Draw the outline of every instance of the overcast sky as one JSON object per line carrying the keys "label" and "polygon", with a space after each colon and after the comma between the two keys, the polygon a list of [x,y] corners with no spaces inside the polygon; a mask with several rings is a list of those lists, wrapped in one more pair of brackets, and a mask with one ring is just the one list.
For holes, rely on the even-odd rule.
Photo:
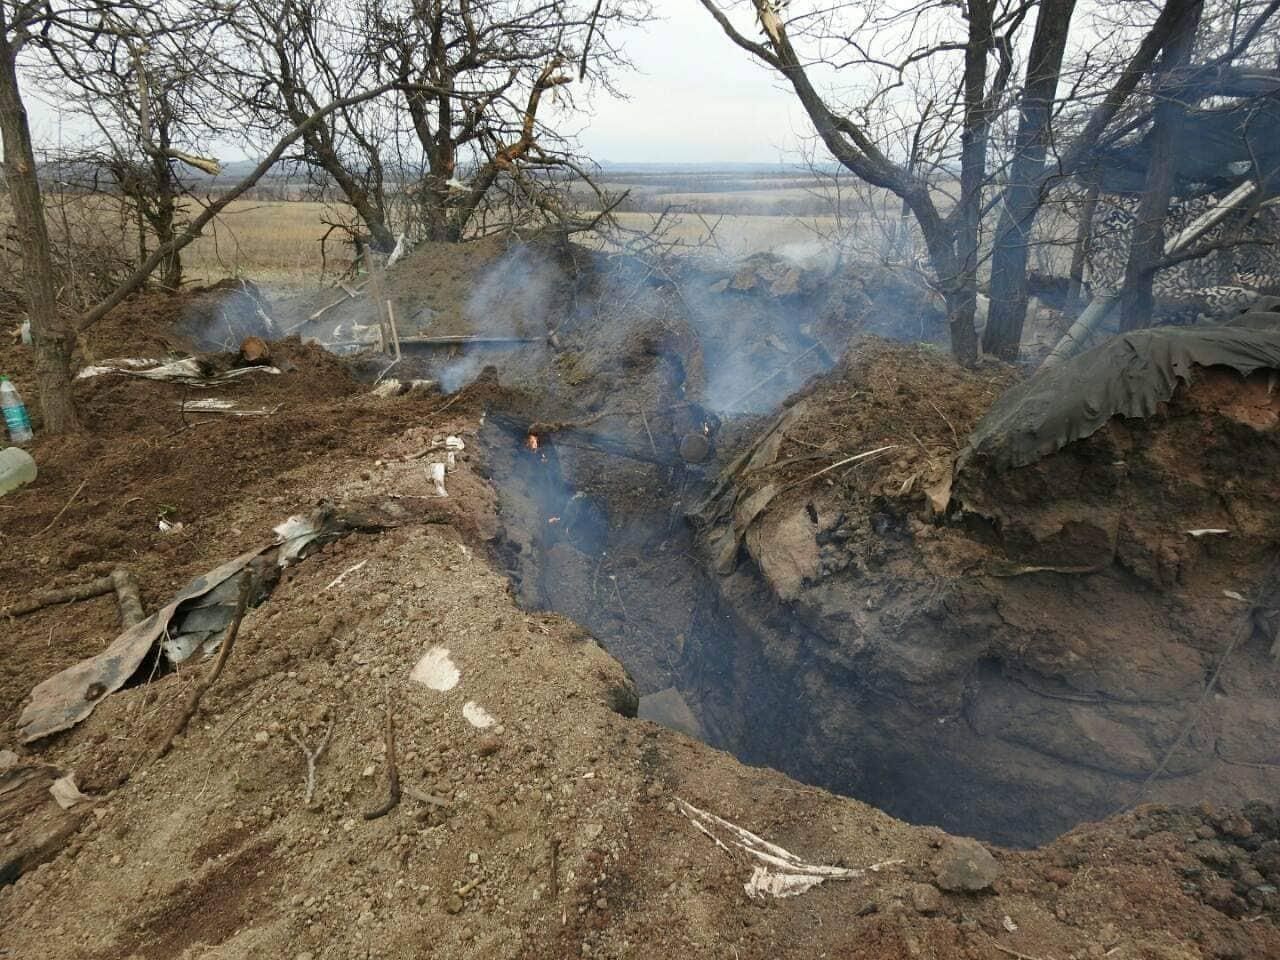
{"label": "overcast sky", "polygon": [[766,162],[795,159],[798,136],[808,132],[802,112],[769,72],[732,44],[697,0],[652,0],[655,17],[647,25],[627,31],[619,37],[637,69],[618,78],[620,87],[630,95],[626,102],[599,98],[581,138],[588,154],[597,161],[632,162],[700,162],[723,161]]}
{"label": "overcast sky", "polygon": [[[587,118],[574,118],[586,155],[599,162],[794,162],[800,137],[810,134],[807,118],[775,77],[732,44],[697,0],[651,0],[655,17],[644,26],[630,29],[617,36],[636,68],[616,76],[616,84],[629,98],[617,101],[601,93],[590,106]],[[69,121],[29,83],[26,92],[33,130],[38,146],[50,146],[84,132],[83,124]],[[242,156],[239,149],[227,147],[219,151],[224,160]]]}

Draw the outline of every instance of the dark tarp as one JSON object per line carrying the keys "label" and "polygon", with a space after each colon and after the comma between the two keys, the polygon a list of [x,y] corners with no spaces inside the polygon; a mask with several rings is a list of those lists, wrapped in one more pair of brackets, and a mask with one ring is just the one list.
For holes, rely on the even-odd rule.
{"label": "dark tarp", "polygon": [[1193,367],[1225,366],[1246,375],[1263,368],[1280,368],[1280,328],[1267,329],[1250,325],[1225,325],[1209,327],[1166,328],[1138,331],[1118,336],[1061,364],[1042,371],[1007,392],[977,425],[956,462],[956,476],[974,460],[997,472],[1033,463],[1074,441],[1089,437],[1115,416],[1150,417],[1159,404],[1170,399],[1180,382],[1191,381]]}
{"label": "dark tarp", "polygon": [[[1239,185],[1248,177],[1261,180],[1263,198],[1275,195],[1280,188],[1280,99],[1273,95],[1244,101],[1229,107],[1190,111],[1184,123],[1184,148],[1175,151],[1176,177],[1174,191],[1177,196],[1198,196],[1210,192],[1225,192]],[[1151,155],[1151,134],[1149,130],[1144,136],[1130,143],[1098,150],[1094,157],[1104,193],[1139,195],[1145,190]]]}

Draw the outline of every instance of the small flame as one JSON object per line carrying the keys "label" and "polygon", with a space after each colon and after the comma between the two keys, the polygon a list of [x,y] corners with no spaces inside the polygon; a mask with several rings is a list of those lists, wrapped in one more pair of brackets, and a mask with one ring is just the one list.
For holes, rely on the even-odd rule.
{"label": "small flame", "polygon": [[526,448],[531,451],[537,451],[539,447],[538,435],[530,433],[526,438],[525,443]]}
{"label": "small flame", "polygon": [[553,516],[548,519],[548,524],[554,524],[559,523],[561,518],[557,516]]}

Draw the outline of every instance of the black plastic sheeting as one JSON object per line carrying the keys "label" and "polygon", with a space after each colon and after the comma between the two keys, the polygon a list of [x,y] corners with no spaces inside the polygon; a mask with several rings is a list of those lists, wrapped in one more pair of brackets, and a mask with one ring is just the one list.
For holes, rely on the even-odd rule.
{"label": "black plastic sheeting", "polygon": [[[1184,122],[1182,148],[1175,152],[1175,195],[1184,197],[1229,191],[1247,179],[1258,180],[1263,190],[1256,200],[1274,196],[1280,189],[1280,97],[1270,96],[1245,100],[1225,108],[1190,111]],[[1097,151],[1094,157],[1103,192],[1138,196],[1145,190],[1152,151],[1152,136],[1149,132],[1134,142]]]}
{"label": "black plastic sheeting", "polygon": [[1151,329],[1120,335],[1057,366],[1042,371],[1008,391],[976,426],[964,450],[957,456],[956,476],[969,464],[979,462],[986,468],[999,472],[1033,463],[1072,442],[1092,435],[1113,417],[1146,418],[1157,412],[1158,405],[1169,400],[1180,383],[1192,380],[1194,367],[1227,367],[1245,376],[1265,368],[1280,369],[1280,326],[1268,326],[1264,320],[1277,315],[1255,310],[1239,319],[1250,321],[1211,327]]}

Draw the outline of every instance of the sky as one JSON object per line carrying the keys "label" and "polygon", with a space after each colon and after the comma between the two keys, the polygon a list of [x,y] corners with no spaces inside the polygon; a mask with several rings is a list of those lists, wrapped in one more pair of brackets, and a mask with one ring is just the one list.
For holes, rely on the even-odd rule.
{"label": "sky", "polygon": [[603,162],[764,162],[795,161],[800,140],[810,130],[801,110],[777,78],[732,43],[697,0],[652,0],[655,17],[647,24],[618,34],[636,69],[618,77],[618,84],[629,96],[624,102],[602,96],[593,104],[593,114],[580,138],[589,156]]}
{"label": "sky", "polygon": [[[580,115],[569,125],[577,130],[585,155],[598,162],[635,163],[797,162],[800,141],[811,129],[801,109],[775,76],[732,43],[697,0],[651,0],[654,17],[645,24],[622,31],[616,36],[635,67],[616,76],[616,84],[627,96],[617,100],[600,91],[590,104],[586,118]],[[26,95],[36,144],[45,146],[76,137],[82,125],[60,117],[59,111],[28,84]],[[242,151],[231,147],[218,151],[221,159],[241,159]]]}

